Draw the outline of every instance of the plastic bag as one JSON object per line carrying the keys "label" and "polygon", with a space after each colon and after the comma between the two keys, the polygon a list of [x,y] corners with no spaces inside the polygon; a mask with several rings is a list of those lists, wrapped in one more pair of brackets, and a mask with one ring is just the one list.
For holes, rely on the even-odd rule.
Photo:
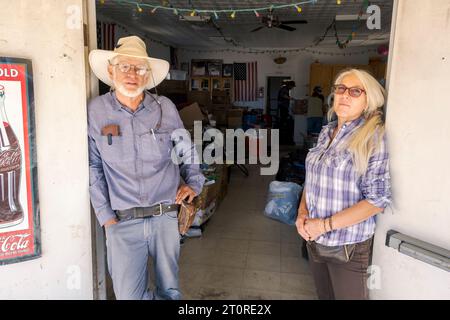
{"label": "plastic bag", "polygon": [[295,225],[302,188],[302,186],[292,182],[286,182],[274,181],[270,183],[269,188],[268,197],[264,213],[268,217],[279,221],[289,225]]}

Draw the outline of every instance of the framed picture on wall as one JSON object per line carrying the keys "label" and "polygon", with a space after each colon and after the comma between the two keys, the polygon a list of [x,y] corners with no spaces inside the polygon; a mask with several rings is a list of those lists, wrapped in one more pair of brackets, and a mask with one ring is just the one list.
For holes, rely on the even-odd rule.
{"label": "framed picture on wall", "polygon": [[233,64],[223,64],[223,77],[232,77],[233,75]]}
{"label": "framed picture on wall", "polygon": [[209,76],[216,77],[221,77],[222,75],[222,60],[210,60],[207,65],[208,73]]}
{"label": "framed picture on wall", "polygon": [[191,63],[191,76],[206,76],[207,74],[207,64],[205,60],[192,60]]}

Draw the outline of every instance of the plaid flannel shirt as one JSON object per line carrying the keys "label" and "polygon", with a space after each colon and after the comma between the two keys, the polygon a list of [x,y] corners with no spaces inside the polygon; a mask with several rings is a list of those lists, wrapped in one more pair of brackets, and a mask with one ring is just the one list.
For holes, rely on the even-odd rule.
{"label": "plaid flannel shirt", "polygon": [[[348,123],[344,124],[330,144],[331,135],[337,124],[337,120],[323,127],[318,139],[317,145],[309,151],[306,160],[306,176],[305,185],[307,206],[310,218],[327,218],[364,200],[379,208],[385,208],[391,201],[389,165],[389,158],[385,134],[382,138],[379,148],[370,156],[367,171],[362,175],[358,174],[354,165],[351,152],[346,149],[352,134],[366,121],[361,117]],[[335,246],[363,242],[374,235],[376,223],[376,216],[372,216],[361,223],[345,228],[329,232],[319,237],[315,242],[329,246]]]}

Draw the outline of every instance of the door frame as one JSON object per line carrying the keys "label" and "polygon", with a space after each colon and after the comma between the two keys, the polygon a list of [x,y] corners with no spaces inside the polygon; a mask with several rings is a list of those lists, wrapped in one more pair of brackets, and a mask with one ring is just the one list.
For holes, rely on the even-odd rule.
{"label": "door frame", "polygon": [[264,101],[265,102],[263,114],[264,112],[266,115],[270,106],[270,102],[269,91],[270,87],[269,86],[269,79],[275,77],[282,78],[284,77],[295,81],[294,75],[292,74],[267,74],[265,77],[265,83],[266,93]]}

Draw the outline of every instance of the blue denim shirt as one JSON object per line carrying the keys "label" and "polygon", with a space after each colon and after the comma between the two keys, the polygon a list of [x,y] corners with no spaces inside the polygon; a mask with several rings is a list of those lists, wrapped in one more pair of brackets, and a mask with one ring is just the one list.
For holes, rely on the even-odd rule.
{"label": "blue denim shirt", "polygon": [[[116,217],[114,210],[123,210],[136,207],[145,207],[163,203],[171,204],[175,202],[176,193],[180,184],[180,175],[189,186],[194,190],[197,195],[201,192],[205,179],[201,172],[198,164],[175,164],[170,157],[174,145],[170,134],[176,129],[184,128],[175,105],[167,98],[162,96],[156,96],[146,92],[144,100],[135,112],[122,105],[117,99],[114,91],[92,99],[88,106],[88,126],[90,181],[90,191],[91,201],[99,222],[103,226],[107,221]],[[194,145],[190,140],[180,144],[176,144],[178,154],[196,154]],[[102,134],[102,128],[108,125],[119,125],[121,135],[113,136],[108,143],[108,137]],[[156,129],[158,120],[162,120],[160,128]],[[157,105],[156,98],[161,104],[161,108]]]}

